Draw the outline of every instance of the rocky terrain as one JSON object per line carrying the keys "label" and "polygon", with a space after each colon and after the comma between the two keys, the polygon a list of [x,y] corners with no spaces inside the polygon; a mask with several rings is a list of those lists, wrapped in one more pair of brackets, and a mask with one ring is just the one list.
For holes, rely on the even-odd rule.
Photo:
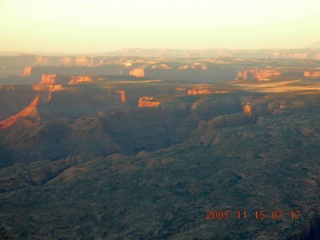
{"label": "rocky terrain", "polygon": [[[245,62],[234,59],[178,60],[151,62],[148,58],[144,63],[123,61],[121,66],[126,69],[125,74],[90,74],[99,62],[94,58],[62,58],[56,58],[57,64],[64,60],[66,65],[83,64],[82,73],[74,72],[75,66],[37,67],[27,68],[25,74],[37,81],[33,84],[1,85],[0,93],[0,239],[285,239],[318,239],[320,226],[319,183],[320,130],[319,119],[320,95],[319,60],[286,60],[281,68],[280,62],[266,59],[258,62],[249,60]],[[168,78],[162,73],[173,69],[183,72],[178,77],[193,73],[200,78],[193,81]],[[221,83],[212,84],[201,80],[201,72],[214,78],[213,73],[222,76],[229,69],[233,69]],[[38,58],[39,64],[50,64],[51,58]],[[58,72],[44,71],[53,68]]]}
{"label": "rocky terrain", "polygon": [[76,82],[81,81],[89,82],[96,79],[103,79],[103,76],[120,76],[124,77],[133,76],[138,78],[157,79],[162,79],[174,81],[194,83],[215,83],[233,79],[246,80],[267,80],[277,76],[285,77],[308,76],[319,77],[319,66],[316,55],[320,53],[316,53],[317,50],[307,50],[313,52],[308,55],[293,57],[288,52],[288,59],[279,57],[269,58],[263,58],[253,55],[251,59],[244,55],[235,56],[231,54],[222,54],[203,55],[193,58],[175,58],[166,56],[162,57],[155,55],[140,57],[114,57],[110,56],[82,57],[67,56],[63,57],[45,56],[16,56],[0,57],[0,84],[35,84],[41,81],[44,76],[56,75],[57,81],[69,81],[62,76],[70,76],[70,81]]}

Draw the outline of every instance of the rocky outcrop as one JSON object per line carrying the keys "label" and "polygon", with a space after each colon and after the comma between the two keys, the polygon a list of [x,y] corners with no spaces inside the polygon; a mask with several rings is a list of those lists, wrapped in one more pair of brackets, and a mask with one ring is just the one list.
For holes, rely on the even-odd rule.
{"label": "rocky outcrop", "polygon": [[160,104],[160,102],[156,101],[155,102],[153,97],[142,97],[139,99],[138,106],[139,108],[144,107],[158,107]]}
{"label": "rocky outcrop", "polygon": [[24,74],[23,72],[22,76],[30,76],[32,73],[32,66],[26,66],[24,70]]}
{"label": "rocky outcrop", "polygon": [[42,56],[36,56],[35,63],[35,64],[40,65],[47,65],[49,61],[48,57]]}
{"label": "rocky outcrop", "polygon": [[250,105],[246,104],[243,109],[244,114],[248,116],[252,116],[252,109]]}
{"label": "rocky outcrop", "polygon": [[121,98],[121,100],[123,103],[127,102],[126,93],[126,91],[122,90],[117,90],[116,93],[120,94]]}
{"label": "rocky outcrop", "polygon": [[304,73],[304,77],[320,77],[320,71],[305,71]]}
{"label": "rocky outcrop", "polygon": [[145,75],[145,73],[144,68],[136,68],[138,69],[133,69],[131,70],[129,75],[131,76],[140,77],[144,77]]}
{"label": "rocky outcrop", "polygon": [[56,84],[56,79],[57,75],[55,74],[43,74],[41,80],[40,84],[44,84],[51,85]]}
{"label": "rocky outcrop", "polygon": [[49,74],[43,74],[41,80],[40,84],[49,85],[57,85],[55,84],[64,85],[68,84],[70,85],[88,82],[92,82],[94,81],[93,77],[89,76],[69,76],[65,75]]}
{"label": "rocky outcrop", "polygon": [[90,76],[73,76],[69,77],[71,78],[69,83],[67,84],[73,85],[71,84],[75,84],[87,82],[92,82],[94,81],[92,77]]}
{"label": "rocky outcrop", "polygon": [[177,87],[176,89],[177,91],[181,91],[185,92],[186,90],[186,88],[184,87]]}
{"label": "rocky outcrop", "polygon": [[53,74],[43,74],[41,80],[40,84],[49,85],[62,84],[60,85],[68,84],[69,82],[69,78],[61,75]]}
{"label": "rocky outcrop", "polygon": [[281,72],[279,70],[265,69],[255,69],[251,70],[241,70],[238,72],[238,76],[234,79],[237,80],[250,80],[267,81],[273,79],[273,78],[281,76]]}
{"label": "rocky outcrop", "polygon": [[37,96],[28,107],[27,107],[20,112],[0,122],[0,131],[5,129],[11,126],[17,122],[19,118],[29,118],[37,120],[40,120],[40,117],[37,110],[37,106],[39,101],[39,96]]}
{"label": "rocky outcrop", "polygon": [[83,67],[77,66],[33,66],[31,70],[33,76],[40,76],[44,74],[70,75],[90,76],[95,75],[129,75],[129,67],[128,69],[123,67],[122,65],[114,63],[110,64],[95,66],[81,66]]}
{"label": "rocky outcrop", "polygon": [[75,60],[75,65],[82,66],[93,66],[94,63],[93,58],[87,57],[77,57]]}
{"label": "rocky outcrop", "polygon": [[38,92],[41,91],[47,91],[49,92],[60,91],[64,89],[62,85],[55,84],[51,85],[47,84],[48,85],[41,84],[37,84],[32,86],[33,90]]}
{"label": "rocky outcrop", "polygon": [[241,70],[238,72],[238,76],[234,79],[237,80],[252,80],[257,81],[255,80],[262,81],[267,81],[275,79],[280,77],[285,78],[292,78],[310,76],[317,76],[317,71],[313,72],[309,72],[300,70],[292,69],[260,69],[256,68],[258,69],[245,70]]}
{"label": "rocky outcrop", "polygon": [[188,90],[188,94],[191,95],[196,95],[207,94],[211,94],[212,92],[206,89],[191,89],[193,90]]}
{"label": "rocky outcrop", "polygon": [[25,70],[26,74],[36,77],[44,75],[51,75],[56,74],[57,76],[61,75],[84,76],[105,75],[141,77],[148,78],[178,80],[192,82],[217,82],[225,80],[230,80],[235,78],[239,69],[237,66],[214,66],[186,65],[182,65],[182,66],[174,64],[171,66],[162,66],[162,64],[158,67],[151,62],[147,63],[142,67],[137,68],[133,66],[128,67],[123,65],[124,64],[115,62],[104,65],[88,67],[88,66],[79,67],[71,66],[37,66],[29,67]]}

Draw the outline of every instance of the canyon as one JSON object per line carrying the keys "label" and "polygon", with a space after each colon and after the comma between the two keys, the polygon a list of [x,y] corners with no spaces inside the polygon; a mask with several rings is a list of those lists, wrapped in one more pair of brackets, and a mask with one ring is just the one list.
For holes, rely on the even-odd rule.
{"label": "canyon", "polygon": [[[231,54],[227,57],[197,58],[198,54],[206,55],[210,52],[141,50],[137,55],[149,55],[145,57],[126,57],[18,56],[4,59],[0,81],[0,238],[98,239],[180,239],[316,239],[320,228],[319,193],[320,79],[319,63],[316,50],[308,52],[285,50],[235,52],[223,50],[219,54]],[[207,220],[207,211],[230,211],[229,219]],[[282,218],[272,219],[273,210],[282,210]],[[264,211],[266,217],[262,220],[255,217],[255,211]],[[194,56],[194,58],[178,59],[166,56],[171,54],[181,56]],[[238,218],[237,211],[246,211],[247,219]],[[301,216],[293,219],[290,212],[300,210]],[[271,54],[274,58],[253,58],[264,54]],[[121,53],[132,53],[130,49]],[[250,58],[239,58],[244,54]]]}

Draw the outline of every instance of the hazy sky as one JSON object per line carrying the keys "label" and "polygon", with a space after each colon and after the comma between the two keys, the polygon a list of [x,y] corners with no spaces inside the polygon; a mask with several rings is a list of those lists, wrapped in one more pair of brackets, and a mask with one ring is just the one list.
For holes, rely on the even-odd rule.
{"label": "hazy sky", "polygon": [[320,40],[320,0],[180,0],[89,0],[0,0],[0,51],[78,53],[111,51],[126,48],[183,48],[200,49],[227,48],[231,49],[258,48],[301,48],[314,42]]}

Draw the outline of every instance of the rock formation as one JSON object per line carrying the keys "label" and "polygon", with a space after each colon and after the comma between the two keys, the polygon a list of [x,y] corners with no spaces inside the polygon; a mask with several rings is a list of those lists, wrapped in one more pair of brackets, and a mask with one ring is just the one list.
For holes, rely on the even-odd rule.
{"label": "rock formation", "polygon": [[40,84],[48,85],[52,85],[61,84],[59,85],[71,84],[69,85],[77,84],[85,82],[92,82],[94,81],[93,77],[89,76],[78,75],[76,76],[72,75],[72,76],[65,75],[49,74],[43,74],[41,80]]}
{"label": "rock formation", "polygon": [[138,106],[139,108],[144,107],[158,107],[160,104],[160,102],[156,101],[154,101],[154,98],[150,97],[142,97],[139,99]]}
{"label": "rock formation", "polygon": [[127,102],[126,95],[126,91],[122,90],[118,90],[118,91],[115,92],[119,94],[120,94],[121,98],[121,100],[123,103]]}
{"label": "rock formation", "polygon": [[27,107],[20,112],[0,122],[0,131],[5,129],[11,126],[15,123],[16,123],[19,118],[29,118],[33,119],[40,120],[40,117],[37,110],[37,106],[39,101],[39,96],[37,96],[28,107]]}
{"label": "rock formation", "polygon": [[40,84],[47,85],[53,85],[57,84],[64,85],[69,83],[70,82],[70,78],[71,77],[62,75],[54,74],[43,74],[41,80]]}
{"label": "rock formation", "polygon": [[238,76],[234,79],[237,80],[251,80],[266,81],[270,80],[276,77],[281,76],[281,72],[279,70],[269,69],[255,69],[251,70],[241,70],[238,72]]}
{"label": "rock formation", "polygon": [[191,89],[193,90],[188,90],[188,94],[191,95],[207,94],[211,94],[212,92],[206,89]]}
{"label": "rock formation", "polygon": [[32,73],[32,66],[26,66],[24,70],[24,74],[23,72],[22,76],[30,76]]}
{"label": "rock formation", "polygon": [[77,57],[75,60],[75,65],[82,66],[92,66],[93,64],[93,59],[88,57]]}
{"label": "rock formation", "polygon": [[56,80],[57,76],[56,74],[43,74],[41,80],[40,84],[52,85],[57,84]]}
{"label": "rock formation", "polygon": [[135,68],[137,69],[133,69],[131,70],[129,75],[132,76],[140,77],[144,77],[145,75],[145,73],[144,68]]}
{"label": "rock formation", "polygon": [[320,71],[305,71],[304,73],[304,77],[320,77]]}
{"label": "rock formation", "polygon": [[186,91],[186,88],[184,87],[177,87],[176,90],[179,91]]}
{"label": "rock formation", "polygon": [[248,116],[252,116],[252,109],[250,105],[245,105],[243,110],[244,114]]}
{"label": "rock formation", "polygon": [[37,85],[33,85],[32,87],[34,91],[47,91],[51,92],[63,90],[64,88],[63,89],[62,85],[55,84],[51,85],[47,84],[49,85],[41,84],[35,84]]}
{"label": "rock formation", "polygon": [[86,82],[93,82],[93,78],[89,76],[71,76],[70,78],[70,82],[67,84],[73,85],[71,84],[76,84]]}
{"label": "rock formation", "polygon": [[40,56],[36,56],[35,63],[35,64],[40,65],[47,65],[49,61],[48,58],[49,57]]}

